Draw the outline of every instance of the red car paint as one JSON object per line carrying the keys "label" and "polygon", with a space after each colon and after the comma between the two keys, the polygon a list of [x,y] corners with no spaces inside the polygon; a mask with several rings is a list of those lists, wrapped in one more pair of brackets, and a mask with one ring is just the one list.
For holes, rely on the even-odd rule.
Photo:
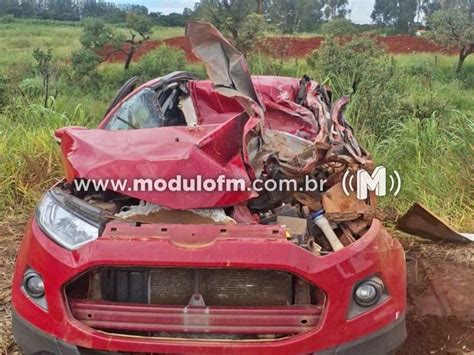
{"label": "red car paint", "polygon": [[[236,226],[224,237],[208,238],[204,246],[188,248],[181,245],[182,239],[174,236],[186,234],[181,225],[168,225],[168,235],[159,235],[157,225],[144,225],[135,228],[127,224],[114,224],[114,232],[109,226],[101,238],[72,252],[60,247],[46,236],[34,221],[30,223],[18,255],[13,285],[13,307],[19,315],[44,332],[75,345],[100,350],[154,352],[191,353],[249,353],[272,354],[306,353],[326,349],[371,334],[403,316],[406,308],[404,252],[400,244],[385,231],[378,220],[373,220],[372,226],[362,238],[342,250],[327,256],[319,257],[295,245],[281,236],[271,238],[264,236],[251,236],[245,239],[246,228],[258,228],[263,226]],[[64,285],[87,270],[100,265],[141,266],[224,267],[263,269],[276,269],[291,272],[316,285],[325,292],[328,301],[317,325],[307,332],[281,340],[267,341],[209,341],[175,340],[111,335],[93,329],[73,318],[65,297]],[[383,303],[352,319],[347,319],[348,308],[352,298],[353,287],[358,281],[375,274],[382,278],[390,295]],[[45,311],[29,299],[21,289],[22,277],[27,267],[32,267],[44,277],[49,310]],[[209,225],[192,226],[195,236],[207,236]]]}

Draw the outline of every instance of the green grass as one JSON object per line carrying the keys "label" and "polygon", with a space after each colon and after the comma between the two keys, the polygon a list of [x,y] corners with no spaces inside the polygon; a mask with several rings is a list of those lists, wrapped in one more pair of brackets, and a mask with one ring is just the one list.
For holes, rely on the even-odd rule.
{"label": "green grass", "polygon": [[[51,21],[51,22],[28,20],[15,20],[14,22],[5,24],[0,23],[0,57],[0,74],[2,67],[12,63],[18,62],[31,63],[31,50],[37,47],[44,48],[54,48],[54,53],[60,60],[67,60],[71,57],[71,52],[80,48],[79,38],[81,33],[81,28],[78,23],[65,24],[59,25],[58,22]],[[162,40],[184,35],[184,28],[155,26],[151,38],[153,40]],[[126,35],[129,35],[130,31],[122,27],[116,26],[117,31],[122,32]]]}
{"label": "green grass", "polygon": [[42,192],[56,181],[62,177],[62,171],[60,161],[59,150],[53,139],[54,131],[59,128],[73,125],[77,126],[96,127],[106,107],[106,99],[97,100],[90,96],[60,98],[52,103],[50,108],[46,109],[41,105],[40,100],[32,100],[27,106],[23,100],[17,100],[0,115],[0,187],[1,201],[0,210],[14,212],[19,205],[29,209],[35,204]]}
{"label": "green grass", "polygon": [[76,26],[69,26],[65,25],[61,26],[43,23],[37,23],[30,21],[14,21],[16,22],[5,24],[0,24],[0,50],[2,54],[0,57],[0,68],[5,65],[17,62],[31,62],[31,52],[33,48],[40,47],[44,48],[49,47],[54,48],[55,55],[64,60],[68,59],[72,50],[80,48],[79,37],[81,32],[81,28]]}
{"label": "green grass", "polygon": [[175,37],[184,36],[184,28],[178,27],[171,27],[155,26],[154,25],[153,30],[151,37],[152,40],[162,40]]}

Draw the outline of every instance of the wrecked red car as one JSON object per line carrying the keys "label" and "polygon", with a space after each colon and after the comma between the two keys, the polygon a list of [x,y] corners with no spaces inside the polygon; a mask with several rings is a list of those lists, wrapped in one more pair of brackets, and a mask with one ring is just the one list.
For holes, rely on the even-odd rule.
{"label": "wrecked red car", "polygon": [[[360,147],[342,113],[348,99],[332,102],[330,91],[306,76],[300,79],[250,75],[244,57],[210,25],[193,21],[187,25],[187,35],[197,56],[205,62],[210,80],[200,80],[190,73],[174,73],[137,87],[137,79],[130,79],[119,92],[98,129],[66,128],[56,132],[67,178],[47,191],[28,227],[17,258],[13,287],[13,331],[18,344],[28,354],[209,353],[277,354],[382,354],[394,351],[405,341],[405,263],[403,249],[376,217],[374,197],[361,201],[343,191],[342,176],[348,171],[374,168],[368,153]],[[241,189],[160,188],[162,182],[198,178],[204,181],[218,181],[221,176],[244,185]],[[289,189],[256,189],[256,180],[267,187],[282,181],[295,182]],[[324,182],[317,191],[303,187],[308,180]],[[96,182],[121,180],[121,184],[100,185]]]}

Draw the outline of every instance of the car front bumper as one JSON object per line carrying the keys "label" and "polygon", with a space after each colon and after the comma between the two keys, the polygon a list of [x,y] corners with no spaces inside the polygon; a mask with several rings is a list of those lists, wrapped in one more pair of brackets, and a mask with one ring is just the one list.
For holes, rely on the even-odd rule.
{"label": "car front bumper", "polygon": [[[404,317],[406,306],[405,264],[403,248],[384,230],[379,221],[374,220],[368,232],[359,240],[342,250],[327,256],[319,257],[295,245],[284,238],[252,237],[251,233],[246,235],[227,235],[222,238],[210,239],[200,245],[192,244],[181,232],[161,237],[156,235],[157,227],[152,225],[134,226],[123,224],[111,226],[99,240],[90,243],[73,252],[63,249],[48,238],[34,221],[29,225],[18,256],[13,283],[14,334],[19,344],[28,355],[42,351],[54,354],[89,354],[105,352],[238,354],[245,353],[272,354],[316,353],[320,354],[358,353],[383,354],[394,350],[403,343],[406,336]],[[267,341],[254,340],[250,341],[217,341],[129,336],[104,332],[90,328],[73,317],[64,289],[67,284],[89,270],[102,266],[178,267],[275,269],[290,272],[314,284],[324,292],[327,298],[320,322],[309,331],[282,339]],[[354,317],[348,317],[354,285],[372,275],[377,275],[383,280],[388,291],[388,297],[380,304]],[[23,275],[28,268],[32,268],[43,276],[46,291],[47,309],[41,307],[30,299],[22,289]],[[200,233],[197,228],[192,235]],[[174,226],[168,226],[168,233]]]}
{"label": "car front bumper", "polygon": [[[23,319],[14,311],[12,315],[13,330],[16,340],[23,350],[28,355],[97,355],[113,354],[122,355],[117,352],[108,352],[82,349],[74,345],[68,344],[41,331]],[[391,324],[371,334],[335,347],[314,353],[320,355],[355,355],[378,354],[388,354],[396,350],[402,345],[406,338],[406,334],[405,317],[403,316]]]}

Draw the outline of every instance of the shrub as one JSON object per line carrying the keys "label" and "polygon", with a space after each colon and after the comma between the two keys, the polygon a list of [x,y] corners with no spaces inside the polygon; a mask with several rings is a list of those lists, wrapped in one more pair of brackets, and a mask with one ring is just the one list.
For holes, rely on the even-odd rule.
{"label": "shrub", "polygon": [[148,53],[141,58],[135,66],[130,69],[129,76],[137,75],[142,77],[145,80],[149,80],[169,73],[174,71],[185,70],[186,66],[184,51],[166,46],[161,46],[156,49]]}
{"label": "shrub", "polygon": [[412,118],[421,120],[438,116],[445,112],[447,107],[447,101],[439,95],[429,89],[432,84],[433,69],[422,64],[414,64],[400,68],[395,65],[395,61],[384,53],[382,49],[374,41],[366,39],[356,39],[349,42],[345,42],[330,37],[316,53],[308,60],[308,64],[315,70],[319,70],[322,78],[329,83],[336,98],[345,95],[351,95],[351,102],[348,108],[347,116],[358,129],[374,135],[378,138],[383,138],[394,125],[401,121]]}
{"label": "shrub", "polygon": [[350,36],[359,33],[359,30],[356,25],[347,19],[342,18],[338,18],[325,23],[321,27],[321,31],[323,35],[328,36]]}
{"label": "shrub", "polygon": [[100,67],[99,72],[100,80],[103,87],[104,85],[112,90],[116,90],[120,87],[129,79],[134,75],[132,71],[137,69],[132,67],[132,69],[127,71],[123,69],[123,65],[119,63],[115,63],[111,64],[108,64]]}
{"label": "shrub", "polygon": [[352,94],[357,90],[357,87],[365,77],[371,75],[372,70],[376,67],[380,59],[384,58],[384,51],[377,43],[370,39],[362,37],[353,40],[349,42],[333,37],[327,37],[321,47],[311,55],[308,60],[308,64],[310,68],[318,72],[321,77],[331,79],[332,84],[337,96]]}
{"label": "shrub", "polygon": [[259,39],[262,38],[266,28],[266,23],[265,19],[262,15],[256,14],[248,14],[242,22],[239,32],[239,36],[236,40],[236,44],[237,48],[245,54],[249,54],[256,44]]}
{"label": "shrub", "polygon": [[9,14],[7,15],[0,16],[0,23],[5,24],[11,23],[15,20],[13,15]]}
{"label": "shrub", "polygon": [[0,109],[5,105],[7,104],[8,100],[8,84],[7,80],[0,76]]}
{"label": "shrub", "polygon": [[72,58],[73,78],[75,83],[82,87],[86,87],[90,90],[91,89],[97,89],[99,85],[99,74],[98,76],[97,68],[100,62],[100,58],[93,50],[87,49],[81,49],[77,51],[72,53]]}
{"label": "shrub", "polygon": [[32,78],[27,78],[22,81],[19,86],[20,90],[26,95],[30,97],[37,97],[41,95],[43,88],[42,80],[39,76]]}

